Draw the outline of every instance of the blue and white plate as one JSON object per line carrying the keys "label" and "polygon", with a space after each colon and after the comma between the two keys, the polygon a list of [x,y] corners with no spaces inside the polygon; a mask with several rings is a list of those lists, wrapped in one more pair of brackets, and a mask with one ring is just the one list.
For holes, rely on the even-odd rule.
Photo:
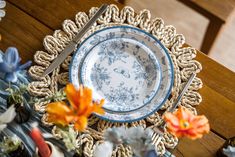
{"label": "blue and white plate", "polygon": [[105,115],[97,115],[101,118],[118,122],[129,122],[139,120],[153,113],[163,105],[170,93],[173,82],[173,69],[172,62],[167,51],[161,43],[154,37],[150,34],[139,29],[127,26],[114,26],[97,31],[84,41],[77,50],[73,57],[70,67],[70,81],[78,88],[79,84],[83,84],[93,90],[93,96],[96,101],[102,98],[106,99],[104,106],[106,112]]}

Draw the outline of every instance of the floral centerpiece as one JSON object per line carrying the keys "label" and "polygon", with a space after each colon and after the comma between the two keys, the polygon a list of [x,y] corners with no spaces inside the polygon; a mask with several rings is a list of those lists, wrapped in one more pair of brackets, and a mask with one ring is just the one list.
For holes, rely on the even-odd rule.
{"label": "floral centerpiece", "polygon": [[[99,102],[93,102],[92,97],[92,92],[89,88],[81,86],[78,90],[71,84],[67,84],[64,90],[68,102],[65,101],[53,102],[47,105],[46,109],[47,113],[48,121],[57,125],[57,130],[63,138],[63,140],[68,150],[75,150],[80,154],[78,148],[74,147],[75,139],[77,133],[73,131],[72,126],[75,131],[81,132],[84,131],[87,126],[87,119],[93,112],[101,114],[104,114],[104,110],[101,108],[104,103],[103,99]],[[129,145],[132,149],[135,156],[142,157],[152,157],[157,156],[155,149],[152,143],[152,139],[153,131],[150,129],[145,129],[141,127],[135,127],[129,128],[122,127],[118,128],[111,128],[107,129],[104,135],[105,142],[97,146],[94,152],[94,157],[110,157],[114,148],[120,144]],[[197,116],[185,108],[181,106],[178,110],[173,113],[165,113],[163,118],[166,122],[166,126],[169,132],[173,135],[177,137],[187,137],[193,139],[201,138],[204,134],[209,132],[209,126],[207,118],[204,116]],[[72,133],[70,137],[68,133]]]}
{"label": "floral centerpiece", "polygon": [[[0,53],[0,95],[2,100],[6,100],[7,103],[6,106],[1,106],[1,109],[6,110],[5,112],[1,113],[0,118],[0,130],[3,137],[0,146],[1,151],[3,155],[14,156],[14,157],[21,156],[27,156],[27,152],[24,145],[18,137],[14,136],[13,137],[5,133],[4,129],[6,128],[9,123],[14,120],[16,122],[21,123],[27,121],[29,118],[29,111],[25,110],[24,101],[24,95],[27,91],[27,86],[28,80],[26,77],[26,73],[25,68],[31,65],[31,60],[25,64],[21,65],[20,63],[21,59],[17,49],[13,47],[9,47],[4,54],[1,50]],[[5,7],[5,1],[0,1],[0,8],[4,5]],[[0,15],[2,14],[1,9],[0,11]],[[5,108],[8,107],[8,109]]]}

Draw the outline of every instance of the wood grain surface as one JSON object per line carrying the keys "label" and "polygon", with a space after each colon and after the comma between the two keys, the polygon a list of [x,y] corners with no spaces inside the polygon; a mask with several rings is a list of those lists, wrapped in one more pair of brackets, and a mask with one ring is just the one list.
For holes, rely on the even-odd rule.
{"label": "wood grain surface", "polygon": [[43,48],[42,41],[46,34],[51,34],[53,31],[33,18],[14,6],[9,3],[7,3],[6,8],[5,7],[7,13],[5,17],[2,20],[0,24],[0,34],[2,35],[2,39],[0,43],[0,48],[3,52],[8,46],[13,46],[17,47],[21,55],[23,62],[27,60],[28,59],[33,59],[33,55],[37,49],[38,50],[39,50]]}
{"label": "wood grain surface", "polygon": [[[9,0],[6,9],[7,14],[0,23],[0,33],[2,36],[2,40],[0,43],[0,49],[4,51],[8,46],[14,46],[18,48],[23,60],[23,62],[29,59],[33,59],[33,55],[36,50],[43,50],[43,37],[48,34],[52,34],[53,30],[61,28],[62,21],[68,18],[73,19],[77,11],[87,11],[94,6],[99,6],[103,3],[117,3],[112,0],[80,0],[76,1],[70,0],[32,0],[34,1],[26,0]],[[209,119],[211,127],[211,132],[199,140],[193,141],[185,139],[180,140],[179,144],[174,152],[175,156],[197,157],[201,156],[206,157],[215,156],[216,151],[220,148],[226,139],[235,135],[235,127],[234,123],[235,119],[235,74],[231,71],[209,58],[205,55],[198,51],[197,60],[202,63],[203,69],[199,76],[203,80],[204,86],[200,91],[203,101],[197,108],[200,114],[205,114]],[[124,7],[120,4],[117,4],[120,8]]]}
{"label": "wood grain surface", "polygon": [[208,118],[210,122],[212,130],[221,136],[225,138],[229,138],[235,136],[235,122],[234,124],[235,116],[235,73],[231,71],[225,67],[219,64],[202,53],[198,52],[197,59],[202,64],[203,70],[199,74],[199,76],[202,80],[204,85],[200,92],[202,96],[203,100],[201,104],[197,108],[200,114],[205,114]]}
{"label": "wood grain surface", "polygon": [[88,12],[91,7],[98,7],[102,5],[103,3],[108,4],[112,3],[117,5],[121,8],[123,6],[115,1],[109,0],[52,0],[48,1],[44,0],[32,0],[34,1],[26,0],[9,0],[10,2],[26,12],[26,13],[30,15],[50,28],[55,29],[57,29],[61,27],[62,22],[66,19],[74,19],[76,13],[80,11]]}
{"label": "wood grain surface", "polygon": [[207,10],[213,14],[218,17],[222,20],[225,21],[233,14],[235,7],[235,0],[223,0],[223,3],[220,2],[222,1],[216,0],[210,0],[209,4],[207,1],[203,0],[189,0],[196,4],[201,8]]}
{"label": "wood grain surface", "polygon": [[177,147],[177,150],[173,152],[177,157],[181,156],[186,157],[209,157],[216,156],[217,149],[221,147],[223,145],[224,141],[223,139],[211,132],[210,133],[206,135],[201,139],[193,141],[188,139],[181,139]]}

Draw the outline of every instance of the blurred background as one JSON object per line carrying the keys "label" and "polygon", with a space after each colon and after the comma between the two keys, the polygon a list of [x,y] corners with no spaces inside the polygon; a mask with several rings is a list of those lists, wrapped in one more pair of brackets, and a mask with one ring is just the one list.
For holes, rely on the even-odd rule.
{"label": "blurred background", "polygon": [[[209,51],[207,52],[209,56],[226,67],[235,72],[235,16],[233,12],[235,5],[235,0],[121,0],[119,1],[134,8],[137,12],[145,8],[151,11],[152,18],[159,17],[163,19],[166,25],[172,25],[176,27],[178,34],[183,34],[185,37],[188,44],[199,50],[201,48],[206,31],[212,17],[211,25],[212,25],[209,31],[209,38],[213,38],[213,37],[217,32],[217,27],[219,31],[215,41],[212,41],[213,45]],[[188,2],[198,10],[193,9],[187,4]],[[221,27],[215,25],[218,25],[218,21],[222,21]],[[208,17],[201,15],[203,14],[209,15]],[[206,43],[206,47],[211,44]]]}

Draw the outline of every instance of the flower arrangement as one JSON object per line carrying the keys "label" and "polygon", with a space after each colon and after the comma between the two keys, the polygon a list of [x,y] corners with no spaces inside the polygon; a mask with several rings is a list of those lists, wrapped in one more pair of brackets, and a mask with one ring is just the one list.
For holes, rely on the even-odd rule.
{"label": "flower arrangement", "polygon": [[[78,90],[71,84],[67,84],[64,90],[57,93],[54,96],[45,98],[52,101],[57,101],[48,104],[46,108],[47,115],[48,117],[48,121],[57,125],[56,132],[61,135],[63,141],[68,151],[76,151],[79,155],[81,151],[76,145],[76,138],[80,132],[86,129],[88,117],[94,112],[100,114],[104,114],[104,110],[101,108],[104,103],[104,99],[98,102],[94,102],[92,99],[92,90],[86,87],[80,86]],[[104,135],[105,142],[97,146],[94,152],[94,157],[110,157],[114,148],[121,144],[130,146],[133,150],[134,156],[139,157],[156,157],[157,155],[154,147],[151,140],[153,132],[151,129],[145,129],[141,127],[133,127],[129,128],[123,127],[117,128],[111,128],[107,129]],[[204,134],[209,132],[209,126],[208,121],[205,116],[199,116],[193,115],[190,111],[183,107],[181,107],[173,113],[165,113],[163,117],[166,123],[166,127],[171,134],[178,137],[185,137],[193,139],[201,138]],[[23,98],[21,97],[27,90],[24,86],[18,89],[8,89],[11,96],[11,102],[21,103]]]}
{"label": "flower arrangement", "polygon": [[[0,115],[0,130],[4,136],[0,144],[0,152],[3,152],[0,155],[4,155],[17,157],[22,156],[28,156],[27,150],[25,149],[24,145],[18,137],[14,136],[9,136],[4,130],[7,126],[7,124],[14,120],[17,122],[21,122],[25,120],[28,120],[29,116],[29,112],[26,110],[24,110],[24,95],[27,91],[27,87],[25,84],[29,83],[26,77],[26,72],[24,69],[28,67],[31,63],[30,61],[23,65],[20,65],[20,60],[18,52],[16,48],[11,47],[7,49],[5,54],[0,50],[0,80],[1,84],[0,88],[0,92],[2,100],[6,100],[8,109]],[[0,17],[2,13],[1,7],[4,5],[5,7],[5,1],[0,1]],[[28,113],[25,117],[24,113]]]}

